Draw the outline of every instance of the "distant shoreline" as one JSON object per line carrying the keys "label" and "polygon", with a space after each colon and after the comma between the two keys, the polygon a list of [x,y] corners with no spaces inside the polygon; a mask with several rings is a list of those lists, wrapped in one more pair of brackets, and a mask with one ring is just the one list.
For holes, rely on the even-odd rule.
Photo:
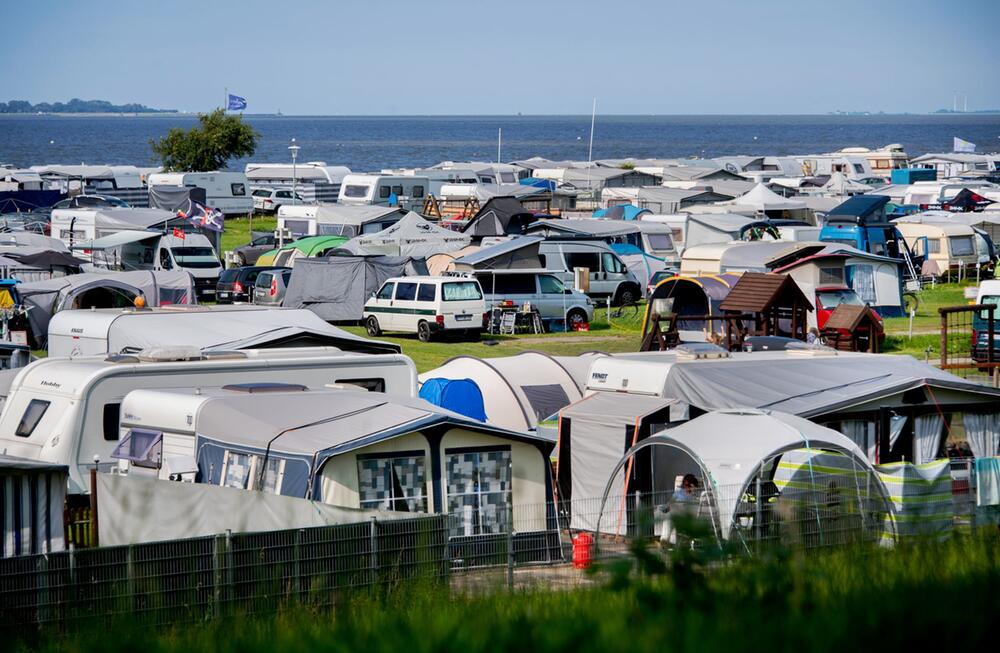
{"label": "distant shoreline", "polygon": [[[1000,115],[999,111],[942,112],[938,111],[921,113],[839,113],[835,112],[787,114],[749,113],[738,114],[690,113],[668,113],[660,114],[640,113],[598,114],[598,120],[605,118],[678,118],[701,117],[713,118],[754,117],[881,118],[937,116],[952,118],[961,116],[978,117]],[[229,112],[230,115],[240,115],[246,118],[319,118],[370,119],[500,118],[506,119],[527,118],[590,118],[589,114],[388,114],[306,114]],[[131,112],[11,112],[0,113],[0,118],[7,117],[121,117],[128,118],[151,117],[188,117],[195,118],[203,112],[171,111]]]}

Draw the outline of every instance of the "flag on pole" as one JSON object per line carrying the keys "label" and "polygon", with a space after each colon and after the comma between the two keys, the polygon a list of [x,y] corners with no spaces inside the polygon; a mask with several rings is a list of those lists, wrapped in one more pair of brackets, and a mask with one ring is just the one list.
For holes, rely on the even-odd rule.
{"label": "flag on pole", "polygon": [[182,240],[185,239],[185,233],[182,228],[174,227],[172,231],[174,237]]}
{"label": "flag on pole", "polygon": [[975,153],[975,144],[957,137],[953,137],[953,151],[957,153]]}
{"label": "flag on pole", "polygon": [[247,107],[247,102],[245,98],[232,94],[228,94],[228,110],[245,110]]}
{"label": "flag on pole", "polygon": [[189,200],[189,207],[187,212],[183,211],[178,211],[178,217],[188,220],[192,224],[203,229],[221,233],[224,228],[224,215],[220,210],[208,207],[200,203],[193,200]]}

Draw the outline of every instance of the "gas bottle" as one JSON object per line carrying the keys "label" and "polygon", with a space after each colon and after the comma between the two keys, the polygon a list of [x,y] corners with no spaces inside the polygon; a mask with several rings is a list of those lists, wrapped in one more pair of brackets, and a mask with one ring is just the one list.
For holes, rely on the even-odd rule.
{"label": "gas bottle", "polygon": [[585,569],[591,567],[592,555],[593,537],[588,533],[582,532],[573,537],[572,556],[573,566],[577,569]]}

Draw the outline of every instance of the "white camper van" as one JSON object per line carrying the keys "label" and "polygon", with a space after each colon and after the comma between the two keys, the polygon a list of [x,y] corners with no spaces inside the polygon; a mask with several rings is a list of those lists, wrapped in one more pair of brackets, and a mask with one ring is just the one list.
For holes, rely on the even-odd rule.
{"label": "white camper van", "polygon": [[215,171],[213,172],[187,172],[150,174],[147,180],[148,186],[172,186],[195,187],[205,189],[206,204],[227,214],[247,214],[253,209],[253,199],[250,193],[246,172]]}
{"label": "white camper van", "polygon": [[355,354],[327,348],[311,348],[204,353],[194,348],[159,348],[132,355],[42,359],[22,369],[12,383],[0,417],[0,453],[31,459],[70,465],[70,493],[82,493],[88,490],[86,477],[97,456],[103,469],[111,466],[110,455],[119,441],[120,404],[125,395],[136,389],[183,389],[220,387],[224,385],[255,382],[295,383],[314,388],[334,383],[355,385],[369,390],[411,396],[416,396],[416,368],[407,356]]}
{"label": "white camper van", "polygon": [[642,298],[642,291],[637,278],[606,242],[595,240],[564,241],[546,240],[539,245],[539,253],[547,270],[560,273],[564,282],[569,285],[574,285],[574,269],[583,268],[589,270],[589,287],[581,290],[592,297],[603,297],[615,304],[635,302]]}
{"label": "white camper van", "polygon": [[95,266],[115,270],[129,271],[140,270],[181,270],[189,272],[193,277],[198,300],[214,299],[217,282],[223,270],[220,260],[210,240],[202,234],[188,233],[181,237],[154,231],[124,231],[92,241],[88,244],[75,246],[75,251],[82,247],[91,253],[91,260]]}
{"label": "white camper van", "polygon": [[426,198],[431,181],[426,177],[402,175],[356,174],[345,175],[341,185],[338,203],[349,205],[379,205],[388,206],[392,197],[396,197],[397,205],[403,208],[420,208]]}

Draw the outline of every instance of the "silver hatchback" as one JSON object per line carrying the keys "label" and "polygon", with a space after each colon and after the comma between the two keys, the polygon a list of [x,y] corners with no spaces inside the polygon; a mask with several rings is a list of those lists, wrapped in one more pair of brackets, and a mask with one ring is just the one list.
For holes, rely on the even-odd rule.
{"label": "silver hatchback", "polygon": [[254,304],[270,306],[277,306],[281,305],[291,278],[292,270],[264,270],[257,277],[254,289],[253,300]]}

